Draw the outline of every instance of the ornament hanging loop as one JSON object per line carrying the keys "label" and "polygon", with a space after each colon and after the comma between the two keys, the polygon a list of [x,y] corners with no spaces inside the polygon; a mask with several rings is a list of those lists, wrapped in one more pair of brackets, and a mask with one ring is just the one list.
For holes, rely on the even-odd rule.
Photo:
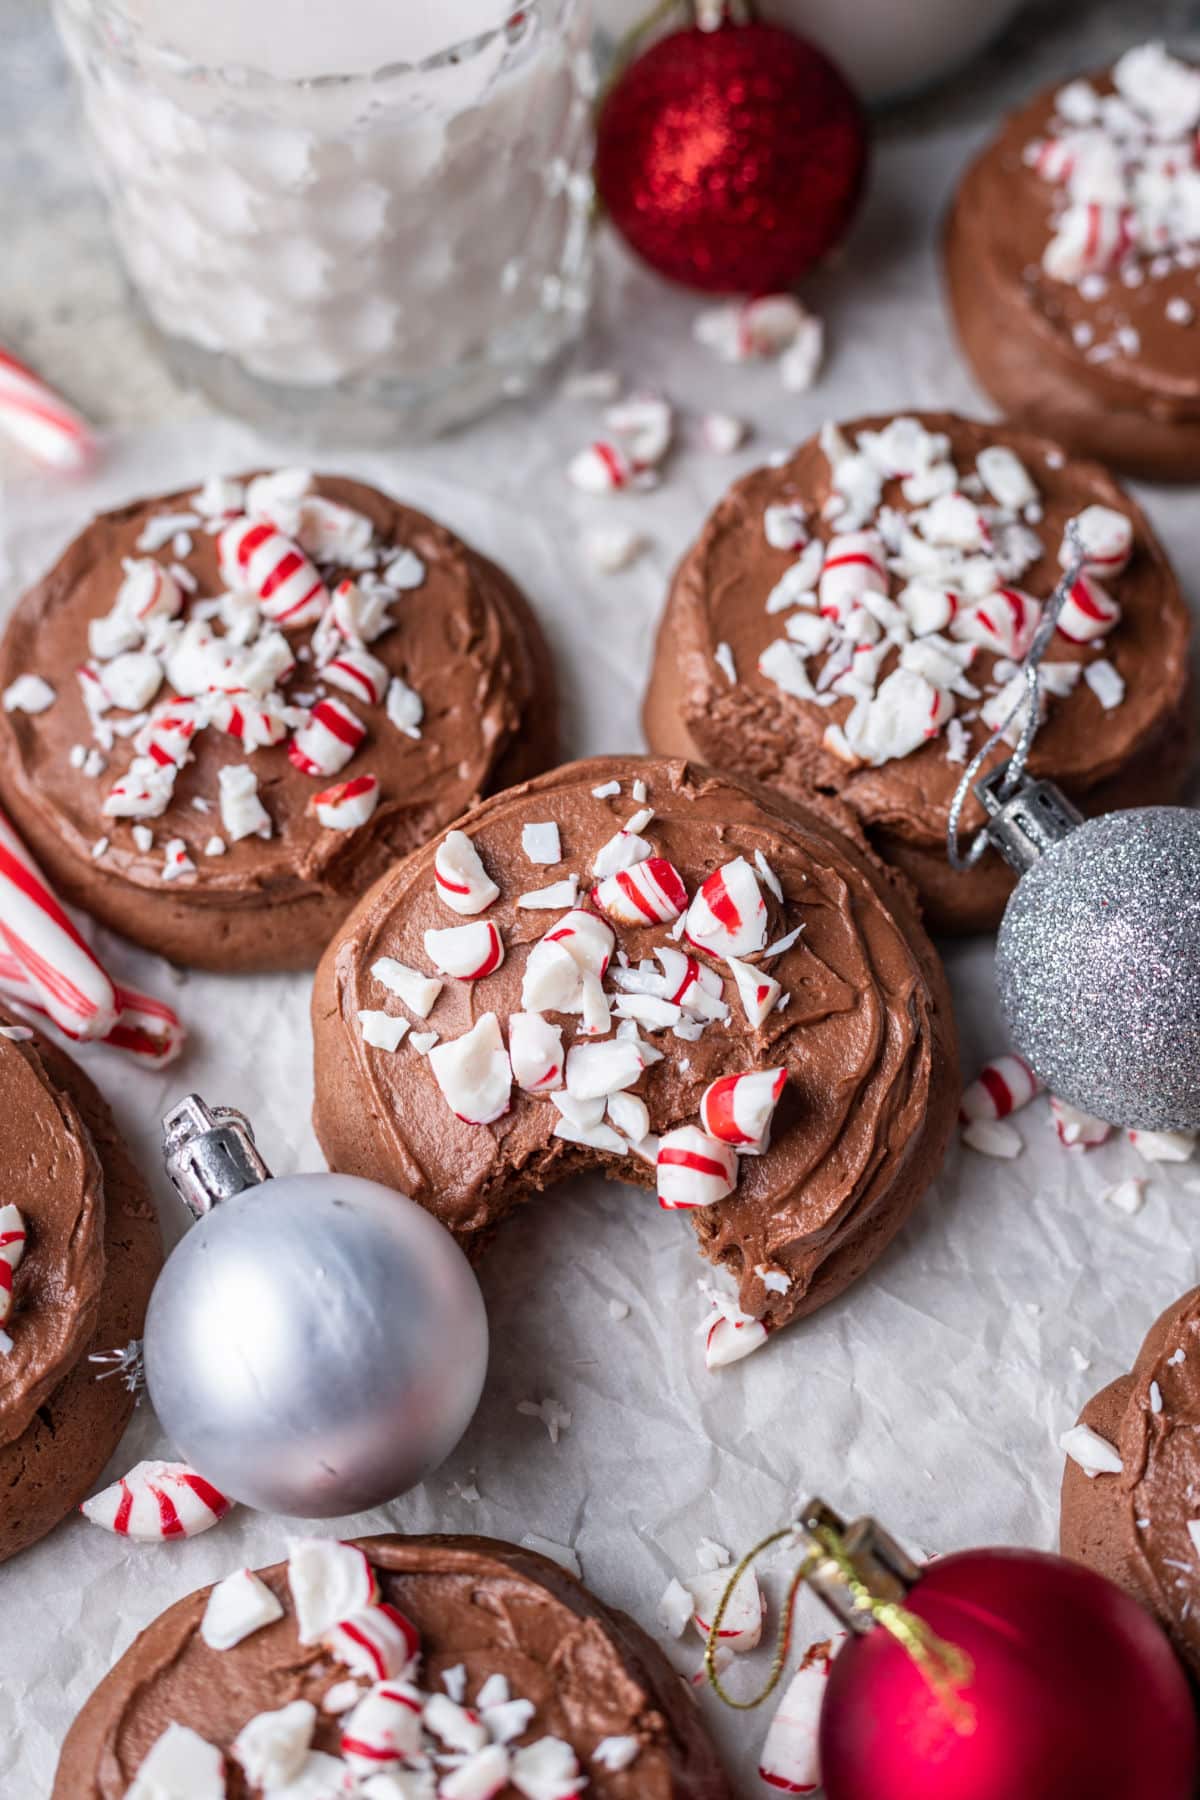
{"label": "ornament hanging loop", "polygon": [[202,1218],[217,1204],[270,1179],[272,1174],[256,1147],[250,1122],[243,1114],[230,1107],[209,1107],[198,1094],[189,1095],[170,1110],[163,1118],[163,1154],[167,1172],[179,1196],[196,1219]]}

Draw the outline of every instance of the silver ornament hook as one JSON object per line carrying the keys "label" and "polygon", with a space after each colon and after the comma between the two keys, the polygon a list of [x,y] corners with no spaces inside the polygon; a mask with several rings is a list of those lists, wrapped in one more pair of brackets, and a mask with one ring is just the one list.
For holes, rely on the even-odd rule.
{"label": "silver ornament hook", "polygon": [[270,1179],[272,1174],[256,1147],[252,1128],[246,1116],[230,1107],[209,1107],[198,1094],[189,1095],[170,1110],[163,1118],[163,1153],[167,1172],[179,1196],[196,1219],[202,1218],[217,1204]]}
{"label": "silver ornament hook", "polygon": [[[1015,844],[1015,839],[1005,838],[1000,819],[1004,804],[1016,796],[1023,781],[1026,766],[1040,723],[1040,667],[1064,606],[1083,569],[1086,555],[1075,519],[1065,527],[1072,554],[1038,624],[1020,671],[1025,679],[1025,690],[967,765],[952,798],[947,821],[947,855],[952,868],[962,872],[975,866],[988,848],[996,848],[1012,862],[1006,843]],[[991,816],[963,852],[958,848],[961,814],[972,789]],[[1011,757],[976,785],[982,766],[1023,710],[1024,716],[1018,741]],[[1013,867],[1026,868],[1029,862],[1013,863]]]}

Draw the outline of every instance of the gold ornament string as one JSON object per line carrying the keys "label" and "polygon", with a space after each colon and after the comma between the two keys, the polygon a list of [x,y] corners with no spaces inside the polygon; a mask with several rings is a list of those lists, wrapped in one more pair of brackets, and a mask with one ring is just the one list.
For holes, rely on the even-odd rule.
{"label": "gold ornament string", "polygon": [[741,1712],[755,1709],[767,1699],[779,1683],[787,1661],[795,1603],[799,1588],[823,1560],[832,1561],[846,1586],[854,1608],[895,1639],[915,1663],[959,1731],[969,1731],[973,1724],[973,1710],[962,1700],[961,1689],[968,1684],[974,1671],[972,1661],[965,1653],[936,1634],[927,1623],[899,1602],[885,1600],[872,1593],[858,1574],[839,1533],[825,1523],[808,1529],[808,1535],[816,1541],[794,1572],[784,1603],[771,1671],[765,1685],[753,1699],[737,1701],[723,1687],[715,1661],[720,1629],[727,1607],[743,1575],[760,1554],[779,1541],[794,1534],[795,1527],[786,1527],[766,1537],[742,1558],[725,1587],[706,1639],[704,1666],[713,1690],[725,1705]]}

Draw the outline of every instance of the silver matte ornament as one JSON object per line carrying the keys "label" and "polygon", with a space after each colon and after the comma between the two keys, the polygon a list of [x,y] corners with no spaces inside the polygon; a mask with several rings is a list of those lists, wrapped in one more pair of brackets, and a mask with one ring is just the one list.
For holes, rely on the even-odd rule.
{"label": "silver matte ornament", "polygon": [[191,1096],[164,1119],[165,1153],[171,1178],[197,1221],[172,1253],[153,1291],[143,1341],[149,1396],[175,1451],[229,1496],[264,1510],[315,1518],[349,1514],[389,1500],[423,1480],[455,1447],[475,1411],[486,1372],[488,1339],[484,1302],[468,1262],[449,1233],[411,1200],[377,1183],[331,1173],[271,1178],[242,1116]]}
{"label": "silver matte ornament", "polygon": [[1023,780],[1011,794],[1003,765],[975,787],[990,817],[986,836],[1022,874],[999,927],[996,956],[997,982],[1011,1041],[1053,1093],[1089,1114],[1117,1125],[1145,1130],[1200,1130],[1200,812],[1172,806],[1119,811],[1084,821],[1051,783]]}

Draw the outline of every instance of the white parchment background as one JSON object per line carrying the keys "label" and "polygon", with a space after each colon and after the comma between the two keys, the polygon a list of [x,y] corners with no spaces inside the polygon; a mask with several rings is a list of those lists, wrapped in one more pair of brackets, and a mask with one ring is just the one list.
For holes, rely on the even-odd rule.
{"label": "white parchment background", "polygon": [[[1082,1157],[1059,1148],[1040,1101],[1017,1119],[1026,1152],[1010,1164],[954,1149],[918,1215],[873,1271],[843,1298],[734,1369],[707,1376],[695,1330],[703,1316],[690,1230],[644,1194],[594,1180],[546,1196],[503,1233],[481,1271],[495,1347],[484,1402],[459,1451],[421,1491],[336,1529],[462,1530],[519,1539],[530,1530],[575,1548],[591,1586],[656,1632],[656,1602],[671,1574],[693,1574],[700,1536],[743,1547],[784,1518],[795,1500],[817,1491],[845,1511],[873,1510],[924,1550],[996,1541],[1053,1546],[1062,1460],[1055,1441],[1089,1393],[1128,1365],[1154,1315],[1197,1279],[1200,1168],[1143,1165],[1124,1141]],[[506,566],[532,596],[553,641],[563,679],[565,750],[573,755],[641,746],[638,707],[653,626],[672,564],[732,475],[834,416],[922,405],[982,408],[947,334],[933,260],[937,219],[951,180],[987,123],[886,145],[852,249],[809,290],[831,328],[830,365],[813,394],[785,396],[771,367],[725,371],[689,340],[696,301],[665,289],[606,246],[599,316],[582,362],[664,385],[682,408],[724,407],[755,422],[755,440],[733,459],[684,447],[657,494],[599,503],[574,493],[562,479],[566,456],[594,431],[594,410],[557,393],[421,452],[325,458],[428,508]],[[0,1794],[20,1800],[46,1795],[64,1729],[112,1660],[167,1603],[236,1566],[275,1560],[294,1526],[241,1510],[209,1535],[171,1547],[132,1547],[75,1518],[0,1572]],[[277,1173],[322,1166],[305,1114],[311,1080],[307,977],[229,979],[174,972],[113,939],[100,950],[121,973],[173,997],[193,1033],[186,1060],[157,1076],[102,1048],[81,1058],[112,1102],[175,1232],[178,1211],[157,1160],[157,1122],[164,1107],[189,1088],[246,1107]],[[230,425],[202,418],[112,439],[102,471],[90,484],[61,485],[12,474],[0,538],[0,602],[6,610],[96,507],[245,464],[295,456]],[[986,942],[947,949],[967,1068],[1000,1046]],[[637,523],[653,541],[637,567],[615,578],[592,574],[578,550],[582,526],[618,516]],[[1190,495],[1147,491],[1146,507],[1194,591],[1200,527]],[[764,1793],[754,1774],[765,1716],[736,1717],[705,1701],[740,1794]],[[573,1425],[557,1445],[516,1403],[552,1395],[573,1411]],[[110,1472],[165,1449],[143,1407]],[[1129,1218],[1104,1201],[1105,1190],[1131,1173],[1151,1176],[1144,1210]],[[699,1666],[699,1638],[669,1648],[682,1670]],[[74,346],[85,388],[96,381],[84,344]],[[609,1317],[613,1297],[632,1307],[623,1323]],[[481,1497],[470,1503],[455,1490],[474,1481]]]}

